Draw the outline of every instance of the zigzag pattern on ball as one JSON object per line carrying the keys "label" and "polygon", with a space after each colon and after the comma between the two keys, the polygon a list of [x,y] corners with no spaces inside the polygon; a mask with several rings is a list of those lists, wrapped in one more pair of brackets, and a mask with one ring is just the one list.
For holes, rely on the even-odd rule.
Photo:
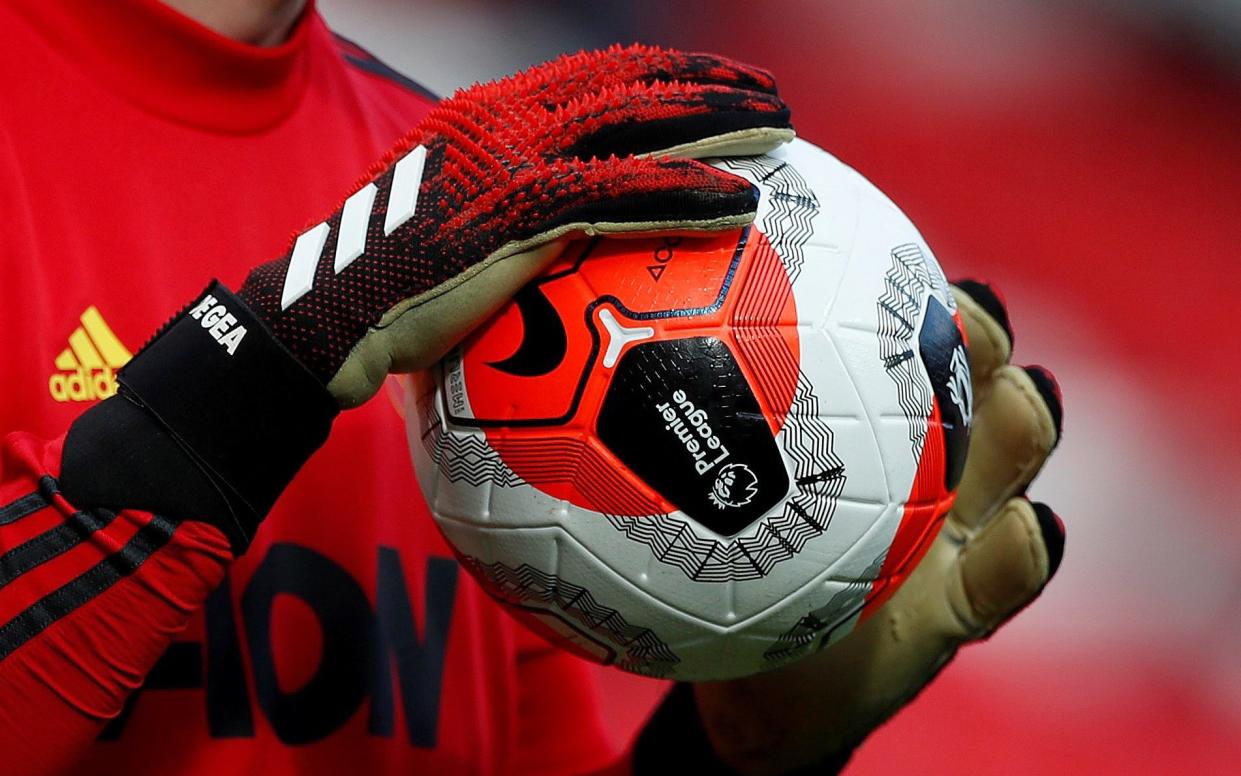
{"label": "zigzag pattern on ball", "polygon": [[918,368],[915,342],[917,335],[917,321],[922,311],[923,297],[927,289],[934,286],[936,282],[929,274],[926,259],[918,245],[910,243],[898,246],[892,250],[892,266],[884,276],[884,291],[877,301],[879,353],[885,369],[897,388],[898,402],[909,423],[909,434],[913,458],[916,464],[922,452],[932,405],[931,390]]}
{"label": "zigzag pattern on ball", "polygon": [[846,481],[845,464],[834,451],[834,436],[830,428],[821,418],[819,402],[806,376],[800,374],[790,416],[794,420],[786,426],[781,436],[783,449],[793,461],[795,491],[785,503],[784,519],[792,526],[800,526],[800,531],[814,536],[827,530]]}
{"label": "zigzag pattern on ball", "polygon": [[782,635],[764,654],[764,659],[773,666],[791,662],[803,656],[817,651],[825,645],[833,630],[861,611],[864,605],[866,593],[870,588],[870,582],[849,582],[845,588],[836,592],[825,605],[805,615],[788,631]]}
{"label": "zigzag pattern on ball", "polygon": [[813,234],[813,221],[820,213],[820,204],[815,194],[805,179],[793,165],[766,155],[751,157],[731,157],[722,160],[723,166],[731,170],[747,172],[770,189],[767,198],[771,205],[759,224],[759,229],[768,239],[785,265],[791,284],[796,282],[805,260],[804,248]]}
{"label": "zigzag pattern on ball", "polygon": [[481,433],[446,433],[435,401],[425,401],[426,410],[423,415],[421,440],[429,458],[450,482],[465,482],[474,487],[479,487],[489,482],[499,486],[514,487],[523,483],[522,479],[507,466]]}
{"label": "zigzag pattern on ball", "polygon": [[476,558],[462,555],[462,564],[481,581],[489,594],[506,604],[526,608],[554,610],[568,618],[559,620],[577,629],[591,641],[603,640],[605,644],[619,650],[615,665],[630,671],[655,677],[668,677],[682,660],[651,629],[631,624],[617,611],[597,602],[589,590],[526,564],[514,568],[500,562],[485,564]]}
{"label": "zigzag pattern on ball", "polygon": [[955,313],[957,310],[957,305],[949,283],[938,261],[931,260],[927,262],[929,275],[933,289],[938,292],[938,296],[946,301],[949,312]]}
{"label": "zigzag pattern on ball", "polygon": [[796,660],[803,656],[820,650],[831,642],[833,633],[861,612],[869,595],[883,588],[888,580],[869,581],[877,578],[887,554],[886,548],[868,567],[860,579],[847,582],[844,588],[835,592],[822,606],[811,611],[801,618],[764,653],[764,657],[773,667]]}

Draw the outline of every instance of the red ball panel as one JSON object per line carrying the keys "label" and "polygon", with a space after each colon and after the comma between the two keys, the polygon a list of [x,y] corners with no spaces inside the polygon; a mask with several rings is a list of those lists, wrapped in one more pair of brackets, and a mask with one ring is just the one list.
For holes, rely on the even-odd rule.
{"label": "red ball panel", "polygon": [[753,227],[708,236],[591,240],[574,244],[565,255],[469,339],[462,349],[462,366],[470,410],[451,415],[454,422],[482,427],[492,447],[518,476],[552,496],[595,511],[623,515],[661,514],[676,508],[616,458],[597,438],[596,419],[620,358],[637,343],[704,336],[720,339],[733,353],[774,434],[779,431],[791,404],[799,370],[796,307],[786,271],[766,238]]}

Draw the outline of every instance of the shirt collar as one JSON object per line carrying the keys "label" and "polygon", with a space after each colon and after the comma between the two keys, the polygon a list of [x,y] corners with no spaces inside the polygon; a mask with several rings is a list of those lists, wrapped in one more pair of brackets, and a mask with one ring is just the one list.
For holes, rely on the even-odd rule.
{"label": "shirt collar", "polygon": [[311,1],[283,44],[271,47],[256,46],[229,39],[155,0],[5,0],[44,37],[88,76],[145,110],[189,125],[226,132],[241,133],[258,131],[278,123],[298,105],[308,82],[310,40],[327,32]]}

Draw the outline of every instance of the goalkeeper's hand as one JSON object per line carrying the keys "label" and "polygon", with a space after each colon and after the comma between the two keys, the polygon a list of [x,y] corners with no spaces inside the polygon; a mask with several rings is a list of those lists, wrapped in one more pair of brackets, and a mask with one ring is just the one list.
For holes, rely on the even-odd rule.
{"label": "goalkeeper's hand", "polygon": [[366,185],[335,214],[299,237],[290,255],[254,270],[238,294],[346,408],[371,397],[390,370],[408,371],[431,364],[468,330],[547,265],[556,252],[555,240],[564,235],[725,229],[752,221],[758,195],[746,181],[687,158],[762,152],[792,138],[788,112],[767,73],[725,59],[634,46],[568,56],[499,81],[462,90],[436,108],[389,156]]}
{"label": "goalkeeper's hand", "polygon": [[377,165],[331,215],[300,233],[284,257],[255,268],[236,294],[216,282],[159,332],[119,375],[120,395],[87,412],[71,429],[61,481],[79,506],[118,504],[204,520],[220,527],[240,552],[284,486],[325,438],[336,413],[372,397],[390,372],[428,366],[556,257],[559,239],[570,235],[722,230],[753,221],[758,195],[750,183],[691,158],[764,152],[793,137],[788,111],[768,73],[718,57],[634,46],[567,56],[505,79],[460,91],[435,109]]}
{"label": "goalkeeper's hand", "polygon": [[970,449],[957,500],[935,541],[912,575],[884,606],[840,643],[786,668],[746,679],[694,686],[698,709],[712,747],[725,762],[743,773],[784,773],[803,766],[818,774],[842,766],[857,743],[912,699],[952,659],[961,645],[987,637],[1038,596],[1060,564],[1064,543],[1064,526],[1047,506],[1029,501],[1024,494],[1059,441],[1062,416],[1060,393],[1049,371],[1010,365],[1012,339],[1007,314],[998,296],[986,285],[966,281],[954,289],[968,334],[975,403]]}

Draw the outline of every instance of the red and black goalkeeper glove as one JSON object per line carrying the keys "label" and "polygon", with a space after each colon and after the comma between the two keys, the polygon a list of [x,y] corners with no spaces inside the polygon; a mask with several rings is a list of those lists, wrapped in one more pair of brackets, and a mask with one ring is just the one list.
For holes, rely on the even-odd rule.
{"label": "red and black goalkeeper glove", "polygon": [[[768,149],[791,136],[788,110],[775,93],[773,79],[760,71],[712,57],[633,46],[566,57],[509,78],[464,90],[435,109],[380,165],[375,175],[334,214],[299,237],[290,255],[254,270],[238,294],[346,407],[368,399],[393,366],[406,370],[431,363],[454,340],[545,266],[552,252],[539,249],[566,234],[726,228],[752,220],[757,196],[748,182],[693,160],[667,158],[668,149],[693,156]],[[433,316],[423,309],[440,296]]]}
{"label": "red and black goalkeeper glove", "polygon": [[78,505],[138,507],[172,516],[199,517],[219,526],[243,550],[261,519],[307,457],[324,442],[337,410],[358,405],[376,392],[389,372],[428,366],[556,257],[560,239],[569,235],[727,229],[753,220],[758,195],[750,184],[692,158],[762,152],[792,138],[788,112],[768,73],[720,58],[637,46],[567,56],[503,80],[462,90],[438,107],[390,152],[332,215],[301,233],[285,257],[255,268],[236,295],[217,282],[168,324],[119,375],[121,393],[83,416],[67,439],[62,484]]}

